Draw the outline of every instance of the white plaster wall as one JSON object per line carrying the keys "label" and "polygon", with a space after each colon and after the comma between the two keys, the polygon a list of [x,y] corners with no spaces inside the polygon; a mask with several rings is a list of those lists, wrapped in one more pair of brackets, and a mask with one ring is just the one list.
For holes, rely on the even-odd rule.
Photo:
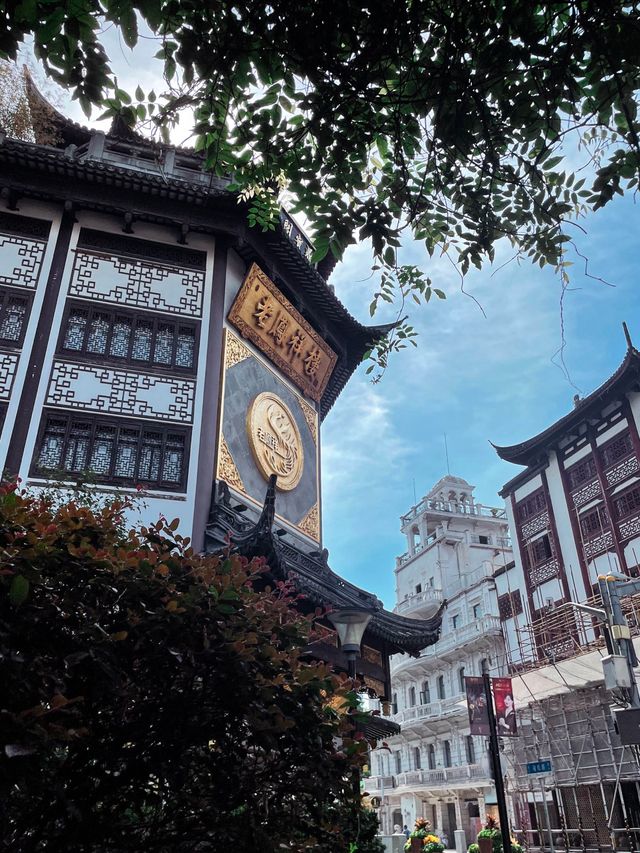
{"label": "white plaster wall", "polygon": [[569,584],[569,588],[572,598],[576,593],[579,599],[590,595],[590,591],[585,590],[576,544],[573,534],[567,502],[565,496],[560,473],[558,460],[555,452],[550,452],[549,457],[549,466],[547,470],[547,479],[550,499],[553,509],[558,537],[558,542]]}
{"label": "white plaster wall", "polygon": [[534,604],[538,607],[546,606],[549,599],[555,602],[564,598],[562,587],[559,579],[555,578],[539,586],[533,591],[533,596]]}
{"label": "white plaster wall", "polygon": [[[183,536],[191,536],[196,488],[197,458],[202,423],[203,381],[207,350],[213,269],[214,241],[212,237],[193,234],[189,236],[189,248],[207,252],[203,302],[203,312],[199,348],[197,377],[193,408],[193,426],[191,435],[189,463],[186,493],[168,495],[164,492],[150,490],[138,504],[138,509],[127,514],[132,523],[152,524],[162,515],[169,520],[180,518],[180,531]],[[79,213],[73,228],[69,251],[66,261],[56,308],[52,319],[50,336],[20,470],[23,480],[27,477],[34,451],[43,408],[48,390],[58,337],[69,287],[74,256],[81,228],[93,228],[120,236],[122,232],[121,222],[114,218],[92,213]],[[176,234],[167,228],[145,224],[136,224],[134,238],[174,244],[176,240]],[[100,488],[100,492],[138,495],[135,490]],[[152,419],[140,419],[141,423],[152,424]],[[36,483],[43,481],[31,480]]]}
{"label": "white plaster wall", "polygon": [[523,500],[524,498],[538,489],[542,486],[542,479],[539,473],[518,487],[514,493],[514,498],[516,502]]}
{"label": "white plaster wall", "polygon": [[587,456],[591,453],[591,447],[589,442],[583,447],[582,447],[575,452],[569,456],[567,456],[564,462],[566,468],[571,466],[583,458]]}
{"label": "white plaster wall", "polygon": [[614,550],[600,554],[587,564],[588,573],[592,583],[597,583],[598,575],[621,571],[616,553]]}
{"label": "white plaster wall", "polygon": [[634,566],[640,563],[640,537],[635,537],[626,544],[624,551],[624,555],[628,566]]}
{"label": "white plaster wall", "polygon": [[628,426],[626,418],[621,417],[620,420],[613,425],[607,430],[596,437],[596,445],[599,446],[605,443],[611,439],[617,434],[626,430]]}
{"label": "white plaster wall", "polygon": [[62,217],[62,208],[53,205],[21,200],[19,210],[12,214],[17,217],[28,216],[49,221],[51,226],[37,287],[32,304],[31,311],[18,361],[9,404],[0,438],[0,471],[4,468],[10,438],[13,430],[28,367],[29,356],[34,343],[36,330],[40,316],[48,277]]}

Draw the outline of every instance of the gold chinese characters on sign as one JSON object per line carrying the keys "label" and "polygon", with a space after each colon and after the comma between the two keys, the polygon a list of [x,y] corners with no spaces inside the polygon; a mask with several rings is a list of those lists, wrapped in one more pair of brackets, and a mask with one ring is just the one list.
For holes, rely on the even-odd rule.
{"label": "gold chinese characters on sign", "polygon": [[304,463],[304,454],[301,437],[293,415],[281,399],[271,392],[263,392],[257,396],[249,408],[246,422],[249,444],[256,463],[262,475],[267,479],[273,474],[277,475],[277,488],[288,492],[296,487],[302,475]]}
{"label": "gold chinese characters on sign", "polygon": [[253,263],[229,313],[229,321],[264,353],[305,393],[318,403],[321,399],[338,357],[255,263]]}

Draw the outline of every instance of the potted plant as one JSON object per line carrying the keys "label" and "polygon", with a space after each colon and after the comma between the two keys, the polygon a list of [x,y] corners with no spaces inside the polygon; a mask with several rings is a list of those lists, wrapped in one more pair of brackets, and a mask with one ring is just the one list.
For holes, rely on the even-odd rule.
{"label": "potted plant", "polygon": [[502,836],[496,819],[488,815],[486,821],[484,828],[478,833],[477,842],[481,853],[501,853],[502,847]]}
{"label": "potted plant", "polygon": [[430,822],[424,818],[418,818],[415,822],[414,829],[410,834],[404,847],[404,850],[413,853],[443,853],[444,847],[439,837],[430,831]]}

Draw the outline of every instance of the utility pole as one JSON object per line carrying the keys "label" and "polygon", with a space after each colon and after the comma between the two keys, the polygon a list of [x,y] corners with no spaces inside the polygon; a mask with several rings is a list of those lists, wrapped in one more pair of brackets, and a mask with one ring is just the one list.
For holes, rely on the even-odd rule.
{"label": "utility pole", "polygon": [[511,840],[501,764],[499,746],[490,677],[488,673],[484,671],[483,675],[484,689],[489,725],[489,751],[496,792],[500,825],[503,842],[503,853],[511,853]]}
{"label": "utility pole", "polygon": [[634,667],[638,665],[638,661],[633,644],[629,627],[621,606],[620,599],[621,595],[630,595],[640,592],[640,579],[630,579],[623,575],[608,574],[597,577],[604,610],[606,615],[605,622],[608,629],[613,650],[613,658],[616,654],[624,657],[628,675],[627,683],[624,687],[628,694],[630,707],[635,708],[640,708],[640,696],[635,678]]}

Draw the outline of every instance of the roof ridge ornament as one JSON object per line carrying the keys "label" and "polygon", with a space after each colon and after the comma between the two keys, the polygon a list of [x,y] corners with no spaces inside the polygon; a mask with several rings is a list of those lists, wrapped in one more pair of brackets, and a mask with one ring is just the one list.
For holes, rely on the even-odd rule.
{"label": "roof ridge ornament", "polygon": [[628,349],[636,349],[633,345],[626,321],[623,321],[622,324],[623,330],[627,344]]}

